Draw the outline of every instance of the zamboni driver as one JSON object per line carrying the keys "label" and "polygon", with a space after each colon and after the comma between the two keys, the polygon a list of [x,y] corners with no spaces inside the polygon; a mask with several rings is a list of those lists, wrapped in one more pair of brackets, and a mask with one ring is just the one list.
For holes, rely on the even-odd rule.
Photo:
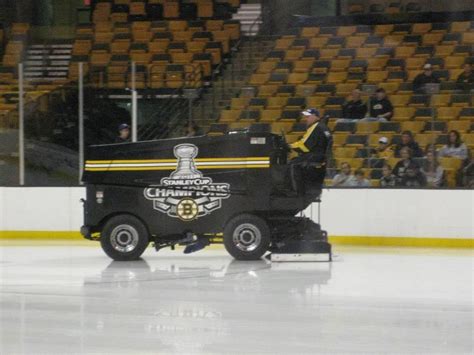
{"label": "zamboni driver", "polygon": [[[323,184],[326,172],[326,168],[327,156],[331,146],[332,140],[330,131],[322,121],[318,110],[313,107],[302,112],[303,117],[306,121],[307,129],[305,133],[301,139],[291,144],[289,147],[299,155],[290,161],[290,172],[293,191],[301,194],[310,189],[320,190]],[[306,190],[301,191],[301,187]]]}

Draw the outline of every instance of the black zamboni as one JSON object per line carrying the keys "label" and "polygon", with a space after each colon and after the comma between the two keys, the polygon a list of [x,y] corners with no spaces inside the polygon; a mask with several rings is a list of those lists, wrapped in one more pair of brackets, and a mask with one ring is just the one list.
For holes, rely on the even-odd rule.
{"label": "black zamboni", "polygon": [[287,159],[288,146],[282,136],[248,130],[215,137],[207,136],[94,146],[87,148],[83,179],[87,190],[84,202],[84,225],[80,231],[86,239],[100,240],[104,252],[114,260],[138,260],[151,241],[157,250],[178,245],[186,246],[185,253],[198,250],[212,243],[224,243],[226,249],[235,258],[241,260],[252,260],[260,258],[268,251],[279,256],[273,260],[287,260],[286,256],[304,255],[303,260],[314,260],[307,255],[323,256],[330,261],[331,249],[326,232],[308,218],[297,217],[298,213],[304,210],[321,195],[321,184],[301,186],[300,179],[289,179]]}

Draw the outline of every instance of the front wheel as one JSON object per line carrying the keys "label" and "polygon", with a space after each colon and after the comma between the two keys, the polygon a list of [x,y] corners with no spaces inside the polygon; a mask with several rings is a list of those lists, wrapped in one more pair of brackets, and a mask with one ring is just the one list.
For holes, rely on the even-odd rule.
{"label": "front wheel", "polygon": [[113,217],[108,221],[107,221],[102,230],[100,240],[102,248],[107,255],[114,260],[123,261],[137,260],[142,255],[149,243],[149,235],[147,229],[141,221],[135,217],[128,215],[119,215]]}
{"label": "front wheel", "polygon": [[270,229],[265,220],[257,216],[248,214],[243,214],[235,217],[228,222],[224,229],[224,245],[228,253],[236,259],[239,260],[257,260],[261,258],[268,249],[271,241],[271,236]]}

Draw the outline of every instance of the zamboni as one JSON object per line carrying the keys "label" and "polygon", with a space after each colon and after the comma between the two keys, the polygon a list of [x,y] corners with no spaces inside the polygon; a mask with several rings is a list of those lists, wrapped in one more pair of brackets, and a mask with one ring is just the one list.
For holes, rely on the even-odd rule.
{"label": "zamboni", "polygon": [[[300,151],[300,155],[291,161],[287,158],[290,148],[282,135],[273,134],[254,126],[246,130],[233,132],[220,136],[204,136],[93,146],[87,147],[83,178],[86,188],[84,204],[84,225],[81,229],[82,236],[91,240],[99,240],[104,251],[111,259],[123,261],[138,259],[151,242],[157,251],[165,247],[185,246],[185,253],[196,251],[214,243],[223,243],[227,251],[237,260],[255,260],[270,252],[272,261],[284,261],[299,257],[303,260],[331,259],[331,247],[327,240],[327,233],[311,220],[297,215],[319,198],[325,173],[325,156],[317,157],[316,144],[326,149],[330,137],[316,121],[302,139],[291,146],[293,151]],[[316,115],[307,110],[308,119]]]}

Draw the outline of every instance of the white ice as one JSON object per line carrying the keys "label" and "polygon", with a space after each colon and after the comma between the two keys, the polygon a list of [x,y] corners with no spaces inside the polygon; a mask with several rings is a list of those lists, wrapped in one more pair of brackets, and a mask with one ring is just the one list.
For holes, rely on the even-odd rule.
{"label": "white ice", "polygon": [[140,262],[112,262],[95,246],[66,246],[0,246],[0,354],[128,353],[132,354],[183,353],[213,353],[217,354],[264,353],[278,354],[351,353],[452,354],[473,352],[473,254],[465,250],[384,249],[376,248],[334,248],[337,256],[333,263],[301,263],[271,264],[265,261],[251,262],[236,262],[221,249],[206,250],[192,255],[184,255],[179,251],[147,251]]}

